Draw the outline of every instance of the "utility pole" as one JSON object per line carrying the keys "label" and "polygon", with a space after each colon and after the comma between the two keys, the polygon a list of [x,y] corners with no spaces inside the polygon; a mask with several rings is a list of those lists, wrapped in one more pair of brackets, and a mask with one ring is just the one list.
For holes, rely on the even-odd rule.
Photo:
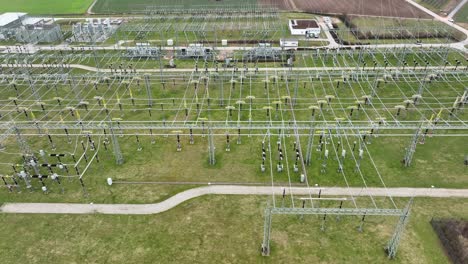
{"label": "utility pole", "polygon": [[148,106],[151,107],[153,106],[152,93],[150,81],[149,76],[147,73],[144,77],[145,83],[148,99]]}
{"label": "utility pole", "polygon": [[208,134],[209,152],[209,164],[211,165],[215,165],[216,161],[215,156],[215,148],[214,144],[213,135],[211,128],[209,128]]}
{"label": "utility pole", "polygon": [[309,135],[307,149],[305,164],[309,166],[311,163],[311,159],[313,146],[313,142],[315,130],[313,127],[311,127],[309,133]]}

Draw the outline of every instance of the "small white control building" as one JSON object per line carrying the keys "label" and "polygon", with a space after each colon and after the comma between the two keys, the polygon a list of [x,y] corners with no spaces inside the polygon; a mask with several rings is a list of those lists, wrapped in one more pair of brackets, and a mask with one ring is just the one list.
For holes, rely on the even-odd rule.
{"label": "small white control building", "polygon": [[294,49],[294,50],[298,48],[299,44],[298,40],[296,39],[280,39],[280,47],[285,50]]}
{"label": "small white control building", "polygon": [[313,37],[318,38],[320,34],[321,30],[316,20],[303,20],[295,19],[293,20],[289,20],[289,28],[292,36],[293,35],[300,35],[308,37]]}

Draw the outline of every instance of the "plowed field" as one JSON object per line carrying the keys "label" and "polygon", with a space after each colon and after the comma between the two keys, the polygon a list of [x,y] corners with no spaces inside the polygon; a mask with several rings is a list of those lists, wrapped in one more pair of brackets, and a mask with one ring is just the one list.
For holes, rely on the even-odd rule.
{"label": "plowed field", "polygon": [[[430,18],[428,15],[402,0],[276,0],[275,4],[279,7],[286,10],[291,10],[296,9],[309,12],[331,14],[344,14],[342,13],[357,15],[382,16],[393,17],[399,17]],[[258,0],[262,3],[268,4],[272,2],[272,0]]]}

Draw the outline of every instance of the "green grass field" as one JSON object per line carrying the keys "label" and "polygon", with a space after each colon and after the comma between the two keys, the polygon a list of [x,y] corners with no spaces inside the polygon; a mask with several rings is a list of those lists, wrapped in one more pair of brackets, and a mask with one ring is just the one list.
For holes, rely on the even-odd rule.
{"label": "green grass field", "polygon": [[456,13],[454,18],[455,22],[468,23],[468,4],[466,4]]}
{"label": "green grass field", "polygon": [[37,15],[42,14],[81,14],[85,13],[87,9],[91,4],[94,0],[20,0],[14,1],[0,0],[0,12],[25,12],[31,14]]}
{"label": "green grass field", "polygon": [[[397,220],[397,218],[367,217],[363,233],[358,233],[359,217],[342,217],[338,223],[333,216],[328,218],[325,232],[320,231],[321,218],[313,216],[307,216],[302,220],[294,216],[273,216],[273,224],[270,257],[261,257],[260,249],[263,233],[263,210],[267,197],[237,196],[205,196],[187,202],[163,214],[144,216],[78,215],[30,215],[0,214],[0,231],[2,235],[0,242],[0,256],[3,264],[18,263],[217,263],[398,263],[410,263],[441,264],[450,263],[439,245],[438,239],[428,222],[433,217],[446,217],[468,219],[468,200],[456,199],[416,199],[411,215],[410,222],[404,235],[395,260],[388,260],[383,249],[391,235]],[[406,200],[396,200],[403,205]]]}
{"label": "green grass field", "polygon": [[149,6],[161,7],[168,6],[183,8],[193,8],[199,6],[198,8],[203,5],[213,7],[219,7],[219,8],[227,6],[237,7],[241,7],[247,4],[254,4],[258,1],[254,0],[225,0],[221,1],[209,0],[199,0],[195,1],[189,0],[176,0],[172,1],[166,0],[135,0],[131,1],[125,0],[98,0],[94,7],[92,11],[96,13],[126,13],[134,11],[140,11],[144,10]]}

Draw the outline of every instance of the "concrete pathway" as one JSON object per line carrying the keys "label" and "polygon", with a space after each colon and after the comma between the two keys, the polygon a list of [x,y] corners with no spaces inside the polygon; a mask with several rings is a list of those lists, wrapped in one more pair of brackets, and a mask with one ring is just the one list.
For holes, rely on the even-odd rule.
{"label": "concrete pathway", "polygon": [[449,13],[447,17],[450,19],[451,17],[452,19],[454,15],[468,2],[468,0],[464,0],[462,1]]}
{"label": "concrete pathway", "polygon": [[92,10],[94,6],[97,2],[99,0],[94,0],[93,2],[89,7],[86,12],[86,14],[90,15],[93,14],[95,13],[93,12],[92,11]]}
{"label": "concrete pathway", "polygon": [[330,44],[326,47],[333,48],[339,48],[340,46],[335,40],[331,34],[329,30],[329,29],[325,23],[324,23],[322,18],[320,18],[318,22],[319,25],[324,32],[326,36],[329,43]]}
{"label": "concrete pathway", "polygon": [[[0,212],[5,213],[30,213],[53,214],[92,214],[96,213],[105,214],[121,214],[128,215],[155,214],[167,211],[188,200],[205,195],[276,195],[281,196],[283,192],[284,187],[258,186],[215,185],[190,189],[179,193],[159,203],[151,204],[81,204],[59,203],[6,203],[0,208]],[[355,196],[370,196],[415,197],[449,197],[468,198],[468,189],[450,189],[428,188],[355,188],[329,187],[315,188],[294,187],[292,188],[286,187],[286,194],[303,195],[317,197],[320,190],[322,196],[346,197]]]}
{"label": "concrete pathway", "polygon": [[[357,69],[371,71],[369,70],[374,70],[374,67],[358,67],[295,67],[291,68],[292,72],[293,71],[330,71],[334,70],[339,71],[354,71]],[[65,68],[73,68],[95,72],[108,73],[112,70],[105,68],[99,68],[78,64],[67,64]],[[416,66],[418,67],[411,66],[407,66],[406,69],[413,70],[423,70],[427,69],[432,70],[452,70],[456,68],[461,69],[465,66],[446,66],[445,68],[440,66]],[[23,68],[27,67],[38,68],[47,68],[42,64],[0,64],[0,67],[11,68]],[[267,67],[265,68],[259,68],[258,71],[263,72],[267,71],[274,72],[289,71],[290,68],[286,67]],[[162,72],[189,72],[194,71],[194,68],[165,68]],[[154,72],[159,73],[161,69],[157,68],[153,68],[143,69],[139,68],[136,72],[143,73],[150,73]],[[375,70],[401,70],[403,67],[382,67],[378,66],[380,67],[375,67]],[[47,67],[54,68],[60,68],[60,64],[59,66],[48,64]],[[216,68],[209,68],[208,71],[210,72],[214,72]],[[201,69],[200,72],[204,72],[204,69]],[[242,72],[243,68],[239,70]],[[250,71],[253,72],[252,68]]]}

